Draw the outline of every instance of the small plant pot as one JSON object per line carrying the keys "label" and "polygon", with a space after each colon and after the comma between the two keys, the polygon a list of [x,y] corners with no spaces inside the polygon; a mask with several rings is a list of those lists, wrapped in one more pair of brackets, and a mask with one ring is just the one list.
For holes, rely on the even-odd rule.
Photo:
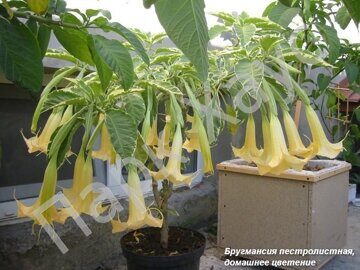
{"label": "small plant pot", "polygon": [[206,241],[204,236],[198,232],[193,230],[177,227],[169,227],[169,248],[165,251],[160,246],[160,229],[149,227],[130,232],[123,236],[121,240],[121,245],[123,254],[127,260],[127,269],[132,270],[199,270],[200,258],[204,252]]}

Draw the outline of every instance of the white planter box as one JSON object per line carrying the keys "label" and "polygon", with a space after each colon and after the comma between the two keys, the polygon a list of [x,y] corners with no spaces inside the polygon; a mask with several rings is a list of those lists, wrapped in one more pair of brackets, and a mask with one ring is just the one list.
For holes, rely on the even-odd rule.
{"label": "white planter box", "polygon": [[[344,247],[346,240],[348,200],[348,182],[351,165],[345,162],[324,160],[310,161],[310,167],[320,166],[325,168],[319,171],[305,171],[297,172],[291,169],[278,176],[274,175],[260,176],[256,167],[248,166],[245,161],[237,159],[218,164],[219,176],[218,231],[218,245],[224,248],[228,247],[241,249],[336,249]],[[274,255],[242,256],[251,259],[282,260],[316,260],[316,267],[305,269],[318,269],[334,256],[318,256],[280,255]],[[286,269],[304,269],[295,267]]]}

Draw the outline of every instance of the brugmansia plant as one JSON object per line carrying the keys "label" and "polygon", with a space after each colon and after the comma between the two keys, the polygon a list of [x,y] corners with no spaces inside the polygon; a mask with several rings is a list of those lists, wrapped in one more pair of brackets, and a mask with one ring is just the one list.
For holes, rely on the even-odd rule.
{"label": "brugmansia plant", "polygon": [[[33,206],[27,206],[18,201],[19,215],[32,218],[36,225],[40,223],[33,211],[55,196],[58,170],[70,155],[76,155],[72,188],[62,190],[75,210],[82,214],[93,215],[109,210],[100,204],[93,209],[92,204],[98,195],[94,189],[83,198],[80,191],[92,185],[93,179],[93,159],[99,159],[114,164],[117,159],[138,161],[126,164],[129,202],[127,221],[114,216],[112,221],[113,233],[148,226],[161,227],[161,246],[166,249],[168,245],[168,203],[173,191],[173,186],[180,184],[190,185],[195,174],[183,174],[182,154],[199,150],[205,162],[201,173],[210,175],[213,171],[211,149],[225,124],[223,106],[231,120],[228,128],[233,132],[237,130],[239,119],[245,121],[247,126],[244,146],[240,148],[233,147],[235,155],[257,165],[261,174],[270,173],[278,174],[289,168],[301,170],[308,160],[318,155],[334,158],[341,150],[343,145],[330,143],[321,129],[317,116],[311,107],[306,94],[293,77],[300,72],[295,66],[300,62],[332,67],[312,53],[301,49],[293,50],[283,37],[285,29],[280,25],[263,18],[251,18],[244,14],[235,17],[225,13],[216,14],[224,22],[210,30],[209,35],[214,37],[224,33],[230,34],[232,45],[222,50],[215,50],[207,53],[208,34],[205,21],[203,1],[180,1],[160,0],[145,2],[147,6],[155,3],[156,12],[169,37],[175,42],[179,49],[163,47],[161,42],[166,36],[162,34],[152,36],[139,32],[133,32],[118,23],[111,23],[109,12],[89,10],[83,13],[78,10],[67,10],[62,7],[62,1],[52,1],[46,11],[40,6],[20,1],[4,1],[0,26],[0,37],[8,42],[8,57],[2,58],[0,64],[7,77],[25,87],[39,91],[41,87],[42,56],[68,61],[72,66],[59,69],[42,92],[32,120],[31,130],[35,135],[30,138],[24,138],[30,153],[39,152],[47,155],[48,163],[39,197]],[[304,101],[308,121],[312,132],[312,143],[305,146],[289,113],[289,105],[295,96]],[[10,42],[16,32],[33,41],[37,70],[19,69],[15,62],[19,59],[18,42]],[[138,167],[140,162],[151,174],[155,205],[146,206],[141,187]],[[55,222],[64,223],[70,215],[69,209],[52,206],[43,213],[45,220],[51,225]],[[65,50],[46,50],[48,39],[42,44],[45,29],[53,32]],[[262,146],[255,141],[256,128],[254,116],[255,111],[248,108],[260,108],[264,141]],[[118,34],[122,37],[121,41],[89,33],[90,26]],[[72,141],[76,133],[82,135],[81,149],[75,154]],[[50,114],[44,128],[38,127],[39,117],[45,113]],[[50,16],[59,13],[61,20],[56,22],[43,15],[45,11]],[[13,72],[5,67],[5,59],[12,59]],[[279,118],[281,111],[284,119],[286,139]],[[23,65],[34,66],[28,57]],[[93,144],[100,138],[100,147],[96,149]],[[29,19],[26,26],[19,18]],[[185,22],[185,28],[175,28]],[[14,30],[8,37],[3,33]],[[37,77],[27,76],[34,71]]]}
{"label": "brugmansia plant", "polygon": [[[331,68],[332,66],[311,52],[300,48],[292,48],[284,36],[286,29],[280,25],[265,18],[253,18],[244,13],[237,17],[226,13],[213,14],[221,19],[222,23],[213,27],[210,31],[213,37],[221,35],[229,37],[232,45],[219,52],[214,52],[215,56],[221,56],[225,66],[230,67],[227,77],[223,85],[227,86],[231,81],[231,89],[223,89],[233,101],[233,111],[249,112],[243,117],[246,122],[246,131],[243,146],[239,148],[233,146],[233,151],[235,156],[256,164],[259,169],[260,174],[272,173],[279,174],[288,169],[302,170],[306,163],[317,155],[334,159],[343,149],[342,142],[336,143],[330,143],[327,138],[316,113],[310,105],[310,101],[305,90],[297,83],[297,76],[302,72],[296,68],[300,65],[314,65]],[[300,100],[305,104],[305,110],[312,137],[310,144],[306,147],[290,114],[288,104],[293,102],[296,98]],[[263,142],[259,144],[256,140],[256,127],[253,115],[259,107],[262,124]],[[284,131],[280,122],[277,103],[281,110],[284,126]]]}
{"label": "brugmansia plant", "polygon": [[[105,89],[102,85],[101,74],[88,68],[88,64],[78,61],[75,66],[64,68],[58,71],[43,92],[33,117],[32,128],[36,135],[31,138],[24,138],[30,152],[41,152],[48,156],[49,162],[44,177],[43,187],[38,200],[33,206],[26,206],[19,202],[19,216],[27,216],[33,218],[36,224],[40,223],[32,214],[33,210],[55,195],[58,169],[66,160],[69,155],[76,154],[72,188],[62,190],[77,212],[92,215],[91,206],[97,194],[93,191],[84,198],[80,197],[80,192],[93,183],[93,174],[92,159],[101,159],[113,165],[118,157],[124,159],[133,157],[151,169],[154,190],[157,207],[146,207],[141,186],[136,163],[127,165],[128,175],[127,181],[129,189],[129,215],[127,221],[115,218],[112,222],[114,232],[120,232],[129,229],[137,229],[145,225],[165,228],[163,234],[167,235],[167,226],[163,226],[167,219],[167,201],[171,194],[173,185],[182,184],[190,185],[195,174],[182,174],[182,157],[184,149],[190,153],[195,150],[202,153],[204,161],[203,174],[213,173],[210,144],[204,122],[205,115],[201,106],[205,99],[202,82],[197,76],[196,71],[184,57],[180,50],[164,48],[159,46],[150,57],[150,66],[136,58],[135,72],[138,76],[131,88],[125,90],[122,77],[113,75]],[[57,210],[53,206],[44,213],[45,218],[49,224],[56,222],[64,222],[70,215],[66,208]],[[149,36],[138,33],[146,45],[151,46],[163,39],[165,35]],[[82,131],[82,144],[78,153],[73,153],[71,148],[73,136]],[[66,60],[72,57],[66,52],[50,51],[47,56]],[[50,115],[43,129],[38,132],[38,121],[41,114],[50,111]],[[94,142],[100,137],[100,145],[98,149],[94,149]],[[158,190],[157,181],[162,181],[162,191]],[[107,209],[99,205],[97,211],[101,213]],[[66,86],[61,88],[57,85],[62,81]],[[152,152],[157,160],[149,159]],[[156,167],[159,160],[163,163],[160,167]],[[215,92],[210,99],[218,98]],[[100,36],[96,40],[104,40]],[[165,235],[164,246],[167,242]]]}

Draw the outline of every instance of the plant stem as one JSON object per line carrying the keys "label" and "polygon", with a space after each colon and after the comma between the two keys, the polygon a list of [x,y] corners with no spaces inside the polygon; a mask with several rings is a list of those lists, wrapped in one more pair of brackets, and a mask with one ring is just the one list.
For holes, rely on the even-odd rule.
{"label": "plant stem", "polygon": [[168,247],[169,232],[168,215],[168,203],[171,196],[173,192],[173,184],[167,180],[162,181],[162,188],[161,192],[159,192],[158,187],[156,180],[152,180],[152,185],[155,201],[159,209],[163,215],[163,222],[162,226],[160,230],[160,242],[163,249],[167,249]]}
{"label": "plant stem", "polygon": [[87,28],[98,28],[100,27],[90,26],[86,26],[73,24],[64,22],[60,20],[54,20],[40,16],[32,14],[28,12],[14,11],[13,14],[14,17],[28,19],[33,19],[40,23],[55,25],[79,30]]}

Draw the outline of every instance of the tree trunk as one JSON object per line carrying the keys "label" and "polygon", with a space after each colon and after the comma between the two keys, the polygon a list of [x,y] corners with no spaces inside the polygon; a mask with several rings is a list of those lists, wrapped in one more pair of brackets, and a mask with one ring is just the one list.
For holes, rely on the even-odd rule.
{"label": "tree trunk", "polygon": [[160,242],[163,249],[167,249],[168,247],[169,232],[168,217],[168,202],[170,197],[171,197],[173,190],[173,184],[168,181],[169,180],[164,180],[162,183],[162,189],[159,193],[157,181],[155,180],[154,179],[152,184],[155,201],[159,209],[163,215],[163,222],[162,226],[160,230]]}

